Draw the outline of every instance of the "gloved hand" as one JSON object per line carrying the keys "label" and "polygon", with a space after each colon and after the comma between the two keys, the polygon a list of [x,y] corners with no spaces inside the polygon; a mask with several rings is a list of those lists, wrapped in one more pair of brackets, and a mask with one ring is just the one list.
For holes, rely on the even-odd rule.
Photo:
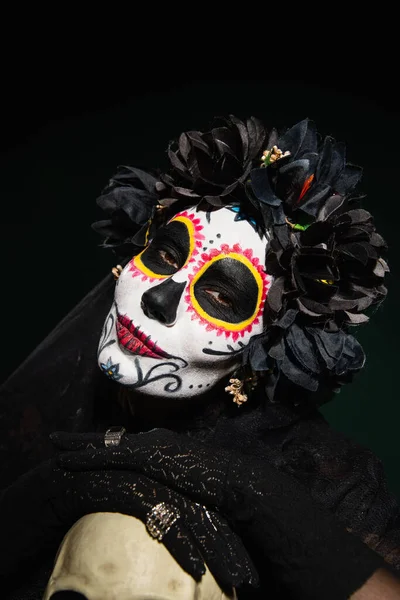
{"label": "gloved hand", "polygon": [[118,448],[104,448],[101,437],[94,434],[53,434],[52,438],[57,447],[67,452],[59,454],[59,464],[70,470],[97,470],[102,472],[112,469],[138,471],[169,486],[203,504],[217,508],[228,518],[235,521],[242,533],[266,558],[274,563],[277,578],[296,594],[297,598],[335,600],[347,598],[365,583],[377,569],[386,566],[385,561],[344,528],[334,515],[316,503],[295,479],[264,462],[223,451],[217,451],[187,437],[162,429],[157,429],[150,432],[134,435],[124,435]]}
{"label": "gloved hand", "polygon": [[169,488],[138,473],[121,470],[66,471],[58,467],[52,459],[24,475],[0,494],[0,524],[2,556],[0,562],[0,575],[7,576],[19,569],[22,562],[30,560],[42,551],[51,549],[55,551],[65,534],[75,521],[84,515],[95,512],[118,512],[134,516],[146,523],[151,509],[162,502],[180,512],[178,517],[161,541],[184,570],[198,580],[205,571],[204,562],[222,587],[236,587],[245,582],[256,586],[258,579],[256,571],[240,539],[230,528],[225,518]]}

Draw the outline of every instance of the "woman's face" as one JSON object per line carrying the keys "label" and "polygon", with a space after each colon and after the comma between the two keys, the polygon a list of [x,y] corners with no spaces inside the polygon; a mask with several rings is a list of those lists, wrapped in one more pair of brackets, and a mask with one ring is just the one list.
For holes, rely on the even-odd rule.
{"label": "woman's face", "polygon": [[116,283],[114,302],[105,322],[98,350],[99,366],[109,377],[132,388],[151,395],[183,397],[202,394],[240,365],[239,351],[247,345],[252,335],[262,332],[262,316],[265,299],[272,280],[263,270],[267,240],[260,237],[246,220],[235,220],[236,213],[226,208],[209,213],[189,209],[174,216],[164,227],[160,228],[147,247],[127,264]]}

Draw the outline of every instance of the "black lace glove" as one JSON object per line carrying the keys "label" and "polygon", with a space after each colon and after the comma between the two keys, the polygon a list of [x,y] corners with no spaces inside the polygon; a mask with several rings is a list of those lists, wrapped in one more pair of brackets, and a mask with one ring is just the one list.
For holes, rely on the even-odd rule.
{"label": "black lace glove", "polygon": [[48,461],[20,478],[0,495],[0,524],[2,556],[0,562],[0,575],[9,577],[39,553],[44,551],[55,550],[65,534],[75,521],[84,515],[95,512],[119,512],[137,517],[145,523],[152,508],[162,502],[179,511],[179,517],[164,536],[161,541],[184,570],[198,580],[205,571],[204,561],[222,587],[236,587],[245,582],[257,585],[257,574],[241,541],[221,515],[200,505],[179,493],[138,473],[114,470],[73,472],[58,468],[53,461]]}
{"label": "black lace glove", "polygon": [[120,469],[135,470],[169,485],[199,502],[216,507],[237,525],[247,539],[274,564],[277,578],[300,598],[334,600],[349,598],[378,568],[386,566],[384,560],[346,530],[334,516],[316,503],[295,479],[262,462],[210,448],[185,436],[161,429],[157,429],[147,433],[124,436],[119,447],[114,449],[104,448],[102,438],[96,434],[52,434],[53,442],[62,450],[73,450],[59,455],[59,464],[70,470]]}

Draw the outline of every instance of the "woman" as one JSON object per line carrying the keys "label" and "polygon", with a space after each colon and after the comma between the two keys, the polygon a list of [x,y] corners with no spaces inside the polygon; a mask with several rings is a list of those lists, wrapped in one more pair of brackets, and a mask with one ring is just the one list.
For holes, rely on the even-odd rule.
{"label": "woman", "polygon": [[[320,145],[313,123],[304,120],[279,138],[274,130],[268,138],[262,124],[252,117],[245,124],[232,116],[209,132],[187,132],[169,151],[172,171],[160,176],[130,168],[121,168],[98,202],[110,215],[110,219],[95,226],[106,235],[105,243],[126,258],[125,269],[115,268],[117,282],[114,299],[110,280],[105,281],[76,308],[4,387],[9,404],[7,444],[20,459],[9,466],[8,481],[53,453],[46,435],[54,430],[81,431],[103,430],[120,422],[132,433],[163,426],[199,439],[216,448],[237,449],[253,458],[264,459],[298,478],[315,499],[334,512],[347,526],[395,565],[398,560],[397,504],[388,492],[379,462],[373,455],[330,429],[316,408],[364,365],[364,353],[349,328],[368,320],[363,311],[385,298],[384,277],[387,267],[382,255],[386,244],[376,232],[370,214],[358,208],[353,193],[361,174],[360,169],[345,164],[343,148],[328,137]],[[111,380],[107,387],[94,370],[94,332],[105,317],[97,358],[101,369]],[[31,439],[25,427],[36,419],[35,434]],[[39,405],[31,400],[36,388]]]}

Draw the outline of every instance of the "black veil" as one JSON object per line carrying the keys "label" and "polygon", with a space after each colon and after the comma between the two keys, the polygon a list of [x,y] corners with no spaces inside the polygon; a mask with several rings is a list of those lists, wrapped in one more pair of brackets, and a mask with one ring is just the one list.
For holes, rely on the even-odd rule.
{"label": "black veil", "polygon": [[0,447],[3,487],[35,465],[51,456],[53,449],[48,435],[54,430],[79,431],[90,430],[93,426],[94,398],[109,394],[113,387],[99,370],[96,358],[97,347],[105,318],[112,302],[114,287],[113,278],[110,274],[91,290],[67,315],[7,380],[0,389]]}

